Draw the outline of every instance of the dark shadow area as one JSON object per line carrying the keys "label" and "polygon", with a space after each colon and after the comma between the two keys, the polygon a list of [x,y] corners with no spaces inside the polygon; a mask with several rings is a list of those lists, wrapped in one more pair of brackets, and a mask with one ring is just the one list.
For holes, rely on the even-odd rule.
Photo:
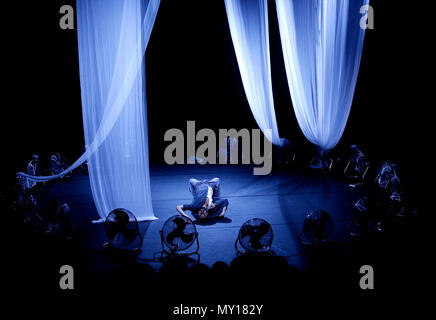
{"label": "dark shadow area", "polygon": [[198,220],[195,221],[195,224],[203,226],[208,226],[213,225],[218,223],[222,223],[227,224],[232,222],[232,220],[230,218],[226,217],[221,218],[217,217],[212,217],[214,218],[210,218],[204,221]]}

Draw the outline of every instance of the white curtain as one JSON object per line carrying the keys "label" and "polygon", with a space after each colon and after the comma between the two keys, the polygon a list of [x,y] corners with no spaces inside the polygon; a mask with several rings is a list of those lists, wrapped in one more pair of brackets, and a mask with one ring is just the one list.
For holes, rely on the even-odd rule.
{"label": "white curtain", "polygon": [[361,7],[368,4],[369,0],[276,0],[276,4],[282,47],[288,82],[294,109],[299,125],[308,140],[319,147],[324,151],[332,149],[339,141],[345,128],[351,106],[358,74],[364,38],[365,30],[360,27],[360,21],[363,16],[360,12]]}
{"label": "white curtain", "polygon": [[86,151],[74,164],[58,175],[45,177],[37,177],[19,174],[35,181],[45,181],[61,177],[74,169],[87,159],[92,193],[101,221],[111,210],[121,207],[132,211],[139,221],[155,219],[152,208],[150,188],[148,153],[147,115],[145,93],[145,73],[144,54],[161,0],[77,0],[77,25],[82,106]]}
{"label": "white curtain", "polygon": [[272,89],[269,45],[267,0],[224,0],[233,43],[246,96],[253,115],[258,125],[268,140],[277,145],[281,145],[276,119],[274,105]]}
{"label": "white curtain", "polygon": [[95,203],[99,214],[103,220],[111,210],[120,207],[129,210],[140,220],[155,219],[152,208],[149,173],[148,152],[147,114],[145,94],[145,77],[144,54],[157,12],[159,1],[148,0],[77,0],[79,58],[85,143],[90,146],[96,138],[101,141],[100,135],[107,136],[88,161],[88,165],[91,187]]}

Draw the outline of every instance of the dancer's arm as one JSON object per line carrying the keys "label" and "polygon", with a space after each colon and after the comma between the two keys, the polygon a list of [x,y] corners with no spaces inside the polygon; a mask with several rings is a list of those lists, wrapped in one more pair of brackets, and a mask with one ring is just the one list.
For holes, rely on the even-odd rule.
{"label": "dancer's arm", "polygon": [[176,209],[181,215],[185,217],[191,222],[192,222],[192,221],[191,217],[186,214],[183,210],[183,205],[178,205],[176,208]]}

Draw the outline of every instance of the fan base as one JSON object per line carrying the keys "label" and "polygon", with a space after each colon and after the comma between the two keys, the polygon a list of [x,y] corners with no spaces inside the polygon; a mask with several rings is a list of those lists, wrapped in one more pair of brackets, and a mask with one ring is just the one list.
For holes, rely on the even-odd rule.
{"label": "fan base", "polygon": [[138,257],[141,252],[141,248],[127,249],[122,249],[113,247],[113,245],[109,242],[107,242],[103,244],[103,252],[111,258],[118,260],[135,259]]}

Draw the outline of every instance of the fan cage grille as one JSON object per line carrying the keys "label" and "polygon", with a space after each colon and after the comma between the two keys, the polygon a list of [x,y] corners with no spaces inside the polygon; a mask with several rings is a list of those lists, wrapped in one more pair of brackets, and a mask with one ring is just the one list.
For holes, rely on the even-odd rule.
{"label": "fan cage grille", "polygon": [[186,250],[192,246],[196,240],[197,236],[197,232],[196,228],[194,224],[189,222],[187,218],[180,215],[174,215],[167,220],[164,224],[162,228],[161,233],[163,244],[170,249],[171,252],[178,252]]}
{"label": "fan cage grille", "polygon": [[333,221],[330,214],[323,210],[317,210],[309,213],[306,217],[303,224],[303,232],[307,240],[313,243],[321,242],[327,240],[333,229]]}
{"label": "fan cage grille", "polygon": [[[270,224],[266,220],[258,218],[254,218],[245,222],[240,228],[238,238],[239,242],[244,249],[249,252],[254,253],[258,253],[269,252],[271,248],[273,237],[273,232]],[[262,233],[258,240],[255,233]]]}
{"label": "fan cage grille", "polygon": [[108,215],[105,220],[104,227],[107,239],[112,245],[115,248],[125,249],[133,245],[136,246],[141,242],[138,223],[136,218],[128,209],[118,208],[111,211]]}

